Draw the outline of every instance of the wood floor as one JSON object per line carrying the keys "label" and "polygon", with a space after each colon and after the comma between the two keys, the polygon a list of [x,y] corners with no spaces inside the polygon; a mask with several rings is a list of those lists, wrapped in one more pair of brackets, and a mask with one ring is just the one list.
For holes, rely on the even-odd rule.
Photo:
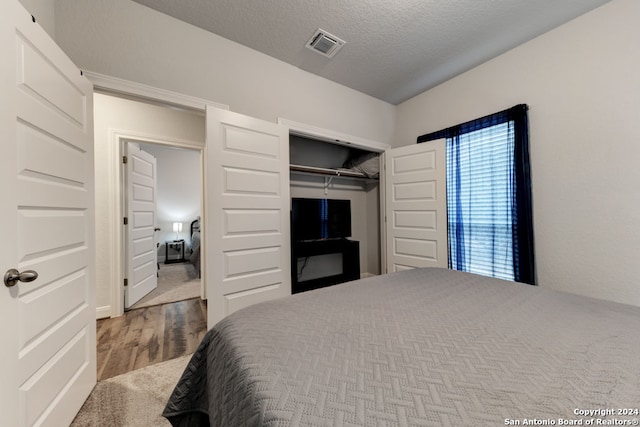
{"label": "wood floor", "polygon": [[207,317],[206,302],[198,298],[128,311],[120,317],[97,320],[97,380],[103,380],[127,372],[194,352],[207,330],[206,321]]}

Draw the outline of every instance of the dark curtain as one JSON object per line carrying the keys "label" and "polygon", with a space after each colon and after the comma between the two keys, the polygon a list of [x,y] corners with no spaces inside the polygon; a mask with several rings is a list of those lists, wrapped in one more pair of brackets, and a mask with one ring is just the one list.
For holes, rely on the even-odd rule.
{"label": "dark curtain", "polygon": [[[443,138],[447,138],[447,154],[448,158],[447,175],[447,186],[458,181],[460,168],[455,167],[460,158],[459,145],[461,135],[498,125],[508,123],[513,135],[512,153],[513,159],[509,185],[511,201],[511,233],[513,276],[515,281],[531,284],[536,283],[535,270],[532,205],[529,153],[529,141],[527,105],[521,104],[506,110],[439,131],[419,136],[416,142],[420,143]],[[463,221],[461,211],[448,212],[449,217],[454,219],[454,226],[449,228],[450,249],[449,254],[450,260],[455,259],[457,264],[465,264],[465,255],[464,228],[470,226]],[[449,200],[447,209],[451,210],[451,206],[461,206],[461,200]],[[460,193],[453,191],[456,197],[460,198]]]}

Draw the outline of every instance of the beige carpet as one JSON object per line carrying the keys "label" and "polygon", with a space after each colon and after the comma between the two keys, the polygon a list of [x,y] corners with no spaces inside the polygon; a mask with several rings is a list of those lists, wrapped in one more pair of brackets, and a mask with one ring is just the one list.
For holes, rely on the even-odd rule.
{"label": "beige carpet", "polygon": [[191,355],[182,357],[150,366],[98,382],[96,386],[72,423],[70,427],[129,427],[170,426],[169,422],[161,415],[165,405],[179,378],[184,370]]}
{"label": "beige carpet", "polygon": [[200,297],[201,293],[201,281],[198,276],[198,272],[191,263],[178,263],[174,264],[160,264],[160,269],[158,272],[158,285],[156,289],[144,297],[130,308],[134,309]]}

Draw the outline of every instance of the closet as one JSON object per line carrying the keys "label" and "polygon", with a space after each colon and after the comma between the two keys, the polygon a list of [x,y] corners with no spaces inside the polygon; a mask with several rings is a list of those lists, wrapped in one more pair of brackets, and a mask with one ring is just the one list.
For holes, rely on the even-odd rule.
{"label": "closet", "polygon": [[[276,124],[236,113],[207,106],[206,207],[207,247],[217,249],[206,254],[207,266],[208,323],[212,325],[227,315],[250,305],[290,295],[292,272],[296,272],[300,261],[304,264],[306,255],[292,260],[290,218],[292,198],[304,198],[349,200],[351,204],[351,239],[359,242],[359,275],[363,277],[405,269],[446,263],[446,208],[436,208],[444,198],[444,142],[435,149],[434,142],[393,148],[357,139],[350,144],[339,142],[348,138],[315,138],[310,135],[335,135],[316,131],[298,132],[299,125],[281,120]],[[350,159],[368,151],[384,152],[384,183],[366,176],[349,176],[340,169]],[[326,274],[336,260],[328,258],[315,267],[315,274]],[[304,273],[314,273],[314,264],[307,263]]]}
{"label": "closet", "polygon": [[307,283],[321,282],[321,277],[334,276],[336,281],[352,280],[356,267],[360,278],[381,274],[380,208],[379,153],[357,148],[345,143],[333,143],[290,133],[289,142],[290,170],[290,198],[298,198],[341,200],[350,200],[351,232],[350,241],[358,243],[345,245],[324,245],[328,248],[337,247],[332,253],[323,254],[322,250],[318,250],[319,254],[310,256],[309,245],[297,245],[292,240],[292,277],[293,291],[296,292],[296,281]]}

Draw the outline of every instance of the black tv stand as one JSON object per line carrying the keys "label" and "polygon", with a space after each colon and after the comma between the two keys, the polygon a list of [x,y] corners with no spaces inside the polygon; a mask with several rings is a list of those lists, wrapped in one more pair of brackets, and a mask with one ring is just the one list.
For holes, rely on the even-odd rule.
{"label": "black tv stand", "polygon": [[[302,241],[292,242],[292,269],[291,273],[292,277],[292,293],[297,293],[320,288],[358,279],[360,278],[359,251],[359,241],[344,239],[327,239],[325,240]],[[341,274],[333,275],[302,281],[298,281],[298,273],[297,269],[298,259],[336,253],[342,253],[342,266],[343,270]]]}

